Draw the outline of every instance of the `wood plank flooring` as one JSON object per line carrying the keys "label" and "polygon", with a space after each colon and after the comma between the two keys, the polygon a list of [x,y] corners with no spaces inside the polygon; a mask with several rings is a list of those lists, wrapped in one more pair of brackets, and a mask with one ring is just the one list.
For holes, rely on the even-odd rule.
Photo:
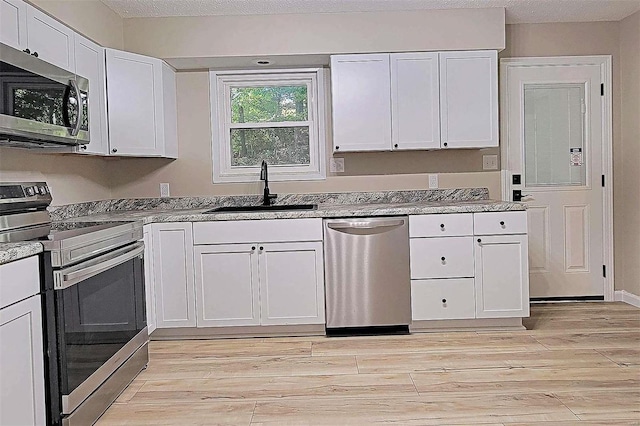
{"label": "wood plank flooring", "polygon": [[378,424],[411,425],[590,425],[640,425],[640,309],[623,303],[591,303],[536,304],[532,306],[531,317],[525,320],[527,330],[502,332],[441,332],[406,336],[275,338],[150,342],[150,364],[122,394],[100,419],[97,425],[363,425]]}

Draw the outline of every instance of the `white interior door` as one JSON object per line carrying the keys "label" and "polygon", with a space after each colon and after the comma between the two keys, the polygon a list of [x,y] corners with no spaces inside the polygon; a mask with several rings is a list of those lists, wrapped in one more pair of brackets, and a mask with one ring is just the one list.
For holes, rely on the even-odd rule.
{"label": "white interior door", "polygon": [[517,190],[522,192],[522,201],[528,205],[530,294],[532,298],[604,296],[603,210],[603,138],[604,98],[601,92],[601,85],[604,80],[605,66],[597,60],[590,63],[560,63],[533,58],[516,65],[503,63],[503,77],[505,94],[506,146],[507,189],[511,200],[517,201]]}

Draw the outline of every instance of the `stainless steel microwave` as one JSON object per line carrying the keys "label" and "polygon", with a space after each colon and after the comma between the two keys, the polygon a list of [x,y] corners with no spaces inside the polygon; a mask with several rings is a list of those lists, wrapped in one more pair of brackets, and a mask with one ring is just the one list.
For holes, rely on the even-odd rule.
{"label": "stainless steel microwave", "polygon": [[89,117],[88,113],[89,91],[89,83],[87,79],[53,65],[28,53],[0,43],[0,146],[14,146],[30,148],[43,148],[89,144]]}

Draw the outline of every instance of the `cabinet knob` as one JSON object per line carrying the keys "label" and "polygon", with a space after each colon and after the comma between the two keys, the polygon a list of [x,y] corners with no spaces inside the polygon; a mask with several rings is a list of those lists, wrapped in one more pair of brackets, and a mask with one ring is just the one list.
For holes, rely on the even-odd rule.
{"label": "cabinet knob", "polygon": [[32,55],[33,56],[37,58],[38,57],[38,53],[37,52],[33,52]]}
{"label": "cabinet knob", "polygon": [[447,303],[447,300],[446,299],[442,299],[442,303]]}
{"label": "cabinet knob", "polygon": [[479,238],[478,240],[477,238],[477,242],[480,243],[483,241]]}
{"label": "cabinet knob", "polygon": [[440,224],[440,227],[443,231],[445,227],[445,225],[444,224]]}
{"label": "cabinet knob", "polygon": [[259,248],[260,251],[263,251],[264,249],[263,245],[262,247],[261,245]]}
{"label": "cabinet knob", "polygon": [[445,141],[443,144],[444,147],[447,147],[448,145],[447,141],[446,143]]}
{"label": "cabinet knob", "polygon": [[251,249],[251,251],[255,251],[256,247],[254,246],[252,246]]}
{"label": "cabinet knob", "polygon": [[502,227],[506,226],[505,225],[505,222],[503,221],[501,221],[499,222]]}
{"label": "cabinet knob", "polygon": [[398,148],[398,144],[394,144],[394,148]]}
{"label": "cabinet knob", "polygon": [[114,153],[118,152],[117,151],[117,148],[113,148],[111,151]]}
{"label": "cabinet knob", "polygon": [[335,149],[338,150],[340,149],[339,146],[336,146]]}
{"label": "cabinet knob", "polygon": [[27,48],[22,51],[28,54],[32,53],[29,51],[31,50]]}
{"label": "cabinet knob", "polygon": [[444,256],[442,258],[441,256],[441,261],[444,262],[446,260]]}
{"label": "cabinet knob", "polygon": [[87,148],[87,146],[85,145],[81,145],[80,148],[82,150],[86,150]]}

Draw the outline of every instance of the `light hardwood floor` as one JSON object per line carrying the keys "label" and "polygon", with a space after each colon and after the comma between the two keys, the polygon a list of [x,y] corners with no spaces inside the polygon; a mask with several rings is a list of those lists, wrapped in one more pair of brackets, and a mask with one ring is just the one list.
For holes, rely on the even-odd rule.
{"label": "light hardwood floor", "polygon": [[530,318],[525,321],[527,330],[503,332],[444,332],[404,336],[277,338],[151,342],[149,365],[124,392],[99,421],[97,425],[367,425],[377,423],[401,425],[594,425],[640,425],[640,309],[621,303],[592,303],[532,305]]}

